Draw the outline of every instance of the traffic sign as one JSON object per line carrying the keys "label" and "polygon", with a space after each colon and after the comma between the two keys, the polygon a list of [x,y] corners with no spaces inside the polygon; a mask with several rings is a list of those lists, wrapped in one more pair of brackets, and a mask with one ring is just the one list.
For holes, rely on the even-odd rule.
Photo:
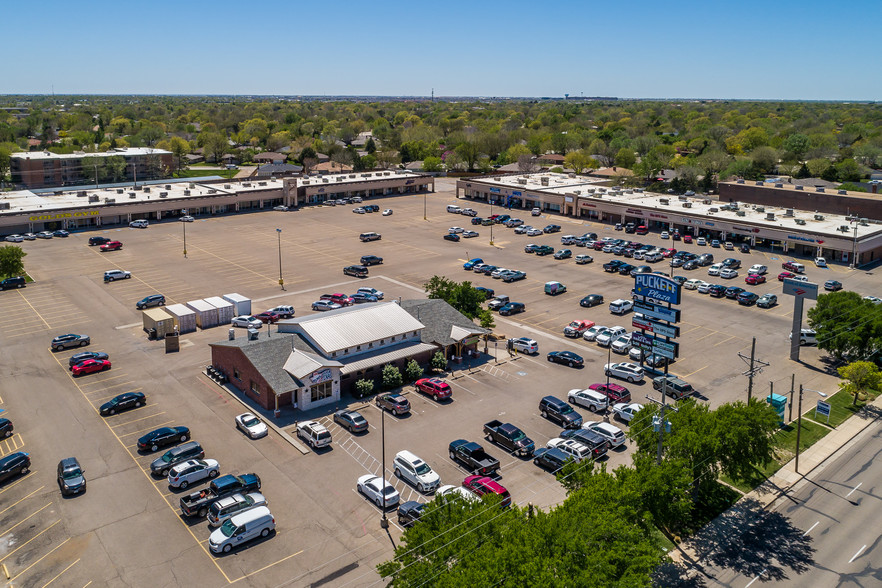
{"label": "traffic sign", "polygon": [[647,273],[647,274],[635,274],[635,293],[639,295],[648,297],[671,304],[680,304],[681,300],[681,289],[679,284],[671,278],[657,274]]}
{"label": "traffic sign", "polygon": [[819,289],[818,284],[800,281],[789,278],[785,278],[783,281],[783,294],[795,296],[801,298],[805,298],[813,300],[817,300],[818,293]]}
{"label": "traffic sign", "polygon": [[680,309],[670,309],[663,306],[642,302],[634,302],[634,311],[639,312],[645,316],[675,323],[680,321]]}

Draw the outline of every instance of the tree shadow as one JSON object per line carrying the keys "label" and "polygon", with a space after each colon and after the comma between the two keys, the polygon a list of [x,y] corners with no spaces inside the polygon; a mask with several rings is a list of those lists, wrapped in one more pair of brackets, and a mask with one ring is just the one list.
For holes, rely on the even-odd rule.
{"label": "tree shadow", "polygon": [[759,502],[751,499],[743,499],[689,539],[688,546],[696,552],[698,561],[705,561],[715,566],[730,569],[747,577],[754,577],[762,573],[764,581],[787,579],[789,571],[804,573],[814,563],[813,554],[815,549],[810,545],[812,538],[804,535],[804,531],[792,525],[789,519],[781,513],[764,510]]}
{"label": "tree shadow", "polygon": [[651,581],[653,587],[664,588],[702,588],[708,585],[703,577],[684,565],[676,562],[669,561],[662,564],[655,569],[652,574]]}

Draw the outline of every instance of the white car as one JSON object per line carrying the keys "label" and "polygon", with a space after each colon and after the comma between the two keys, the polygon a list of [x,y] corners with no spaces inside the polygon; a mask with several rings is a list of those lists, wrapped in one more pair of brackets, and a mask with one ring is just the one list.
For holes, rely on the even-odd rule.
{"label": "white car", "polygon": [[697,290],[699,293],[706,294],[708,293],[710,288],[713,284],[706,282],[705,282],[698,286]]}
{"label": "white car", "polygon": [[130,222],[128,227],[135,228],[148,228],[149,224],[147,220],[145,219],[139,219]]}
{"label": "white car", "polygon": [[250,438],[255,439],[266,436],[268,433],[268,428],[266,424],[261,421],[253,413],[244,413],[235,417],[236,427],[246,433]]}
{"label": "white car", "polygon": [[587,408],[590,412],[603,411],[608,407],[608,399],[606,395],[600,393],[590,389],[574,389],[569,391],[567,396],[570,403]]}
{"label": "white car", "polygon": [[573,439],[553,438],[546,443],[546,448],[558,448],[569,456],[574,458],[575,461],[579,462],[585,459],[591,459],[592,455],[592,451],[588,446]]}
{"label": "white car", "polygon": [[788,279],[790,279],[795,281],[804,282],[808,282],[809,280],[807,276],[799,274],[795,275]]}
{"label": "white car", "polygon": [[246,315],[242,315],[233,318],[231,324],[235,327],[242,327],[260,329],[263,325],[262,321],[252,316]]}
{"label": "white car", "polygon": [[448,485],[444,485],[436,490],[435,495],[437,497],[442,497],[442,502],[452,501],[458,499],[463,499],[470,502],[477,502],[481,500],[476,494],[461,486]]}
{"label": "white car", "polygon": [[660,238],[663,239],[669,239],[670,237],[669,233],[668,231],[664,231],[660,234]]}
{"label": "white car", "polygon": [[825,268],[827,267],[827,263],[825,258],[823,257],[815,257],[814,262],[817,267],[821,267]]}
{"label": "white car", "polygon": [[614,415],[624,422],[629,423],[634,417],[643,407],[643,405],[636,403],[629,404],[625,403],[618,403],[613,406],[613,411]]}
{"label": "white car", "polygon": [[342,307],[341,305],[330,301],[331,300],[320,300],[312,303],[311,309],[315,311],[325,311],[334,310]]}
{"label": "white car", "polygon": [[603,422],[587,422],[582,428],[596,433],[609,442],[612,449],[620,446],[625,442],[626,438],[624,432],[619,428],[609,423]]}
{"label": "white car", "polygon": [[871,302],[874,304],[882,304],[882,298],[880,298],[875,296],[871,296],[867,295],[869,296],[865,296],[861,299],[866,300]]}
{"label": "white car", "polygon": [[587,341],[594,341],[599,334],[605,330],[606,330],[610,327],[604,326],[596,325],[586,330],[583,335],[583,339]]}
{"label": "white car", "polygon": [[506,268],[498,267],[498,268],[490,273],[491,277],[495,279],[500,279],[504,273],[511,271],[513,271]]}
{"label": "white car", "polygon": [[50,231],[41,231],[36,234],[36,237],[42,239],[52,239],[54,234]]}
{"label": "white car", "polygon": [[629,333],[619,336],[611,345],[612,351],[619,354],[623,354],[627,353],[630,349],[631,345],[631,334]]}
{"label": "white car", "polygon": [[371,287],[362,287],[357,290],[357,293],[367,294],[368,295],[375,296],[378,300],[382,300],[384,297],[384,292],[383,292]]}
{"label": "white car", "polygon": [[280,205],[278,206],[273,207],[274,212],[275,211],[289,211],[289,207],[283,205]]}
{"label": "white car", "polygon": [[273,312],[279,315],[283,319],[290,318],[294,316],[295,310],[293,306],[287,305],[281,305],[273,308],[269,309],[269,312]]}
{"label": "white car", "polygon": [[461,227],[453,227],[449,228],[449,234],[454,234],[463,233],[464,229]]}
{"label": "white car", "polygon": [[26,240],[34,240],[36,239],[36,235],[34,233],[28,232],[22,235],[22,237]]}
{"label": "white car", "polygon": [[526,232],[527,236],[540,236],[544,234],[542,230],[536,228],[532,228]]}
{"label": "white car", "polygon": [[768,271],[767,266],[760,264],[753,264],[748,270],[748,274],[752,274],[765,275]]}
{"label": "white car", "polygon": [[22,242],[24,241],[24,237],[22,235],[16,234],[6,236],[5,241],[10,242]]}
{"label": "white car", "polygon": [[644,380],[644,370],[637,364],[626,362],[607,364],[603,368],[606,375],[625,380],[632,383]]}
{"label": "white car", "polygon": [[480,236],[478,235],[480,234],[476,231],[470,230],[466,230],[462,232],[461,236],[464,238],[472,238]]}
{"label": "white car", "polygon": [[576,264],[587,264],[592,262],[593,258],[589,255],[584,254],[580,254],[575,257],[575,260]]}
{"label": "white car", "polygon": [[185,216],[181,216],[179,220],[181,222],[194,222],[195,220],[196,219],[192,216],[186,215]]}
{"label": "white car", "polygon": [[432,493],[440,484],[440,476],[423,460],[414,454],[408,451],[401,451],[395,457],[393,461],[394,472],[395,476],[413,485],[421,493]]}
{"label": "white car", "polygon": [[400,496],[397,490],[387,481],[375,475],[368,474],[358,478],[357,483],[357,491],[376,504],[377,507],[382,509],[384,506],[387,508],[397,505],[400,500]]}
{"label": "white car", "polygon": [[702,246],[706,246],[707,244],[707,242],[705,238],[703,237],[699,237],[696,241],[696,245]]}
{"label": "white car", "polygon": [[120,279],[131,279],[131,272],[127,271],[115,269],[106,271],[105,270],[104,277],[104,282],[111,282]]}
{"label": "white car", "polygon": [[632,346],[628,352],[629,359],[634,360],[632,361],[638,362],[643,359],[643,351],[640,347]]}
{"label": "white car", "polygon": [[738,276],[738,271],[730,268],[724,268],[720,270],[719,277],[726,279],[730,279],[734,278]]}
{"label": "white car", "polygon": [[[815,330],[809,329],[801,329],[799,343],[801,346],[808,345],[817,345],[817,335]],[[792,341],[792,332],[789,337]]]}
{"label": "white car", "polygon": [[514,233],[517,234],[525,234],[529,231],[534,229],[535,228],[529,225],[520,225],[514,229]]}
{"label": "white car", "polygon": [[185,489],[192,484],[197,483],[207,478],[215,478],[219,473],[219,464],[216,460],[210,459],[203,460],[189,460],[176,465],[169,471],[168,480],[169,485],[176,488]]}
{"label": "white car", "polygon": [[595,338],[596,343],[601,346],[609,346],[611,342],[623,334],[627,332],[627,328],[620,326],[613,326],[598,334]]}
{"label": "white car", "polygon": [[541,215],[541,209],[539,208],[533,208],[531,211],[531,215],[533,216],[537,216]]}
{"label": "white car", "polygon": [[694,290],[698,289],[702,285],[708,283],[699,279],[690,279],[683,283],[683,288],[690,290]]}
{"label": "white car", "polygon": [[393,214],[393,210],[391,209],[384,209],[382,213],[383,216],[389,216]]}
{"label": "white car", "polygon": [[629,311],[633,310],[633,301],[625,299],[618,299],[613,301],[609,305],[609,309],[612,314],[622,315]]}
{"label": "white car", "polygon": [[719,276],[724,266],[720,263],[712,264],[708,269],[708,276]]}
{"label": "white car", "polygon": [[362,207],[357,207],[353,209],[353,213],[360,214],[365,214],[366,212],[364,208]]}

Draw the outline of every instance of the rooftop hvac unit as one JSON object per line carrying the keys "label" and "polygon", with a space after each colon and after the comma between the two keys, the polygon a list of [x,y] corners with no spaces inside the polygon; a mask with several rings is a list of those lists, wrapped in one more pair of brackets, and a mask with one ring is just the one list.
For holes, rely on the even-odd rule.
{"label": "rooftop hvac unit", "polygon": [[719,212],[719,208],[715,207],[710,207],[707,211],[711,213],[715,213]]}
{"label": "rooftop hvac unit", "polygon": [[265,182],[258,182],[258,186],[266,186],[267,184],[267,182],[263,181]]}
{"label": "rooftop hvac unit", "polygon": [[743,184],[745,183],[744,179],[738,179],[737,182],[739,184]]}
{"label": "rooftop hvac unit", "polygon": [[636,188],[635,191],[637,193],[643,193],[644,191],[644,189],[642,188]]}
{"label": "rooftop hvac unit", "polygon": [[352,179],[356,178],[356,175],[355,174],[351,174],[350,173],[349,178],[354,178]]}
{"label": "rooftop hvac unit", "polygon": [[775,220],[775,215],[773,212],[769,212],[766,216],[766,220]]}
{"label": "rooftop hvac unit", "polygon": [[863,226],[869,226],[868,219],[866,218],[861,218],[860,221],[860,225]]}
{"label": "rooftop hvac unit", "polygon": [[783,188],[783,183],[775,183],[775,187],[778,188]]}
{"label": "rooftop hvac unit", "polygon": [[687,197],[682,195],[681,195],[677,198],[681,201],[687,201]]}
{"label": "rooftop hvac unit", "polygon": [[[310,184],[310,180],[303,180],[303,184],[305,185],[309,185]],[[250,185],[249,183],[245,183],[244,186],[249,187],[250,187]]]}
{"label": "rooftop hvac unit", "polygon": [[135,199],[136,197],[136,193],[132,192],[131,191],[128,195],[130,199]]}
{"label": "rooftop hvac unit", "polygon": [[755,206],[754,209],[758,212],[763,213],[761,212],[765,212],[765,207],[761,206]]}
{"label": "rooftop hvac unit", "polygon": [[596,191],[594,187],[590,187],[585,190],[587,194],[592,194]]}
{"label": "rooftop hvac unit", "polygon": [[189,196],[191,195],[191,191],[189,189],[185,189],[183,192],[183,193],[185,196]]}
{"label": "rooftop hvac unit", "polygon": [[517,182],[522,185],[526,185],[527,183],[527,179],[525,178],[519,178],[518,177]]}
{"label": "rooftop hvac unit", "polygon": [[188,187],[190,188],[188,189],[195,189],[195,183],[190,183]]}
{"label": "rooftop hvac unit", "polygon": [[112,204],[116,202],[116,199],[114,198],[105,198],[105,203],[110,204]]}
{"label": "rooftop hvac unit", "polygon": [[815,214],[814,216],[814,220],[818,221],[822,221],[826,218],[822,215]]}
{"label": "rooftop hvac unit", "polygon": [[145,186],[144,188],[144,192],[148,192],[147,193],[151,192],[151,188],[149,186]]}
{"label": "rooftop hvac unit", "polygon": [[850,230],[848,225],[842,225],[837,229],[841,232],[847,232]]}
{"label": "rooftop hvac unit", "polygon": [[325,183],[329,183],[329,179],[327,178],[322,178],[322,182]]}
{"label": "rooftop hvac unit", "polygon": [[660,204],[664,205],[668,205],[669,203],[669,199],[667,198],[660,198],[659,200]]}
{"label": "rooftop hvac unit", "polygon": [[159,195],[160,198],[167,198],[168,196],[168,192],[164,191],[161,191]]}
{"label": "rooftop hvac unit", "polygon": [[784,216],[786,217],[790,217],[794,216],[794,209],[786,209],[785,212]]}
{"label": "rooftop hvac unit", "polygon": [[597,191],[601,193],[605,193],[607,190],[607,189],[603,187],[599,187],[598,186]]}
{"label": "rooftop hvac unit", "polygon": [[756,180],[755,185],[759,186],[763,186],[764,184],[764,182],[762,181],[757,181]]}
{"label": "rooftop hvac unit", "polygon": [[796,224],[799,225],[806,225],[806,221],[803,219],[795,219]]}
{"label": "rooftop hvac unit", "polygon": [[171,190],[172,186],[170,184],[166,184],[165,187],[166,190]]}
{"label": "rooftop hvac unit", "polygon": [[687,201],[688,202],[683,202],[682,205],[685,208],[690,208],[692,207],[692,203]]}
{"label": "rooftop hvac unit", "polygon": [[569,176],[567,177],[572,178],[576,178],[576,174],[575,173],[571,173],[567,175]]}
{"label": "rooftop hvac unit", "polygon": [[116,190],[116,193],[119,194],[123,194],[124,192],[124,190],[120,188]]}
{"label": "rooftop hvac unit", "polygon": [[88,197],[88,202],[92,203],[93,202],[97,202],[100,200],[99,196],[95,195],[92,195]]}
{"label": "rooftop hvac unit", "polygon": [[632,194],[633,192],[633,190],[627,189],[629,190],[624,190],[624,194]]}
{"label": "rooftop hvac unit", "polygon": [[800,185],[796,185],[795,188],[797,190],[802,191],[804,190],[804,186]]}
{"label": "rooftop hvac unit", "polygon": [[712,201],[709,199],[703,199],[702,202],[705,205],[710,205]]}
{"label": "rooftop hvac unit", "polygon": [[543,177],[540,177],[540,181],[541,185],[546,186],[550,185],[549,184],[549,177],[545,176],[541,176]]}
{"label": "rooftop hvac unit", "polygon": [[825,192],[825,188],[823,187],[816,187],[816,192],[820,193],[824,193]]}
{"label": "rooftop hvac unit", "polygon": [[85,192],[87,191],[78,191],[77,194],[78,197],[85,197],[87,193]]}
{"label": "rooftop hvac unit", "polygon": [[214,194],[218,191],[215,189],[209,189],[208,192],[208,194]]}
{"label": "rooftop hvac unit", "polygon": [[345,178],[341,177],[337,177],[336,180],[337,182],[341,182],[345,180]]}
{"label": "rooftop hvac unit", "polygon": [[230,189],[232,185],[226,184],[224,185],[224,189]]}
{"label": "rooftop hvac unit", "polygon": [[742,210],[738,210],[737,212],[736,210],[736,216],[742,217],[746,216],[746,212]]}
{"label": "rooftop hvac unit", "polygon": [[838,194],[841,195],[846,195],[848,194],[847,190],[838,190]]}
{"label": "rooftop hvac unit", "polygon": [[579,195],[581,194],[581,190],[576,190],[572,193],[575,195]]}
{"label": "rooftop hvac unit", "polygon": [[11,206],[11,203],[9,202],[0,202],[0,210],[9,210]]}

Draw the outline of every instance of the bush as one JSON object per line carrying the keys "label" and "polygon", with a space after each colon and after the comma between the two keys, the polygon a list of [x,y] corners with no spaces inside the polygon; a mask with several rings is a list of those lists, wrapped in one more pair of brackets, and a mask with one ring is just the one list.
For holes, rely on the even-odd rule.
{"label": "bush", "polygon": [[412,359],[407,363],[405,370],[405,374],[409,382],[410,381],[415,381],[423,375],[423,369],[416,360]]}
{"label": "bush", "polygon": [[365,379],[361,379],[355,382],[355,396],[358,398],[363,398],[372,394],[374,389],[374,381]]}
{"label": "bush", "polygon": [[387,364],[383,369],[382,374],[382,380],[384,388],[388,390],[400,387],[403,382],[402,374],[398,368],[391,364]]}
{"label": "bush", "polygon": [[433,355],[431,362],[431,367],[436,370],[442,370],[446,369],[447,363],[446,357],[443,352],[439,351]]}

